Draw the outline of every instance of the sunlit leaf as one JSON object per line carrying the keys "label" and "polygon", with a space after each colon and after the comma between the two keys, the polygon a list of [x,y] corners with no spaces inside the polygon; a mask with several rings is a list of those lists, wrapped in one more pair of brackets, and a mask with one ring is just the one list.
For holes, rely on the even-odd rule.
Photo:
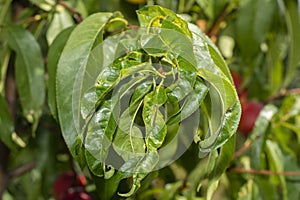
{"label": "sunlit leaf", "polygon": [[[88,60],[94,44],[96,40],[101,40],[101,33],[106,23],[114,15],[111,13],[99,13],[89,16],[86,20],[76,27],[71,34],[58,62],[56,82],[57,87],[56,91],[57,97],[57,102],[58,114],[60,123],[64,138],[73,156],[76,156],[76,141],[77,135],[80,131],[78,127],[80,124],[80,112],[77,105],[75,106],[73,102],[73,95],[80,95],[81,91],[79,86],[82,85],[82,75],[77,72],[84,72]],[[79,99],[74,103],[80,105]],[[78,38],[84,38],[84,40],[78,40]],[[74,112],[76,116],[73,116]]]}
{"label": "sunlit leaf", "polygon": [[46,11],[50,11],[53,7],[55,5],[55,1],[53,0],[30,0],[30,2],[36,5],[42,9]]}
{"label": "sunlit leaf", "polygon": [[64,47],[67,42],[68,38],[73,30],[73,28],[69,28],[59,34],[57,37],[49,48],[48,55],[48,59],[47,66],[49,79],[48,80],[48,102],[50,110],[53,116],[57,121],[58,119],[57,113],[56,96],[56,74],[57,66],[61,53],[62,52]]}

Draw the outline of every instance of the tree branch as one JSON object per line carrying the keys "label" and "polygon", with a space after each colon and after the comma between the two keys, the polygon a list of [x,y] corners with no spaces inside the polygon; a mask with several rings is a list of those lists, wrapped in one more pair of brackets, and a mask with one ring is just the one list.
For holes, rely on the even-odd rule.
{"label": "tree branch", "polygon": [[83,20],[82,15],[75,9],[67,4],[62,0],[58,0],[57,3],[62,6],[74,15],[74,17],[77,23],[81,23]]}
{"label": "tree branch", "polygon": [[29,162],[15,169],[9,173],[10,178],[12,178],[12,179],[22,175],[23,174],[31,170],[36,167],[36,161],[33,161]]}
{"label": "tree branch", "polygon": [[236,168],[232,168],[230,169],[229,170],[229,171],[239,173],[257,174],[260,175],[276,175],[291,176],[295,176],[300,175],[300,171],[279,171],[279,172],[267,170],[258,170],[252,169]]}
{"label": "tree branch", "polygon": [[292,88],[294,89],[285,90],[287,89],[282,90],[277,94],[273,96],[271,96],[268,100],[267,98],[266,103],[269,103],[275,100],[277,100],[289,95],[294,95],[292,94],[296,95],[300,94],[300,88]]}
{"label": "tree branch", "polygon": [[239,149],[234,153],[233,160],[234,160],[241,156],[244,152],[250,148],[253,143],[253,141],[251,140],[247,140],[240,149]]}

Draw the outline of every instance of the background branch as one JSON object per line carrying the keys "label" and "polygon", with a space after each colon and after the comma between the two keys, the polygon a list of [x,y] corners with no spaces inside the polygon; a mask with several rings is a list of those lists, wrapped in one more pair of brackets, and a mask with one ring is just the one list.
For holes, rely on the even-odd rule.
{"label": "background branch", "polygon": [[264,175],[276,175],[291,176],[295,176],[300,175],[300,171],[282,171],[278,172],[269,170],[258,170],[252,169],[236,168],[232,168],[228,171],[232,172],[241,173],[255,174]]}

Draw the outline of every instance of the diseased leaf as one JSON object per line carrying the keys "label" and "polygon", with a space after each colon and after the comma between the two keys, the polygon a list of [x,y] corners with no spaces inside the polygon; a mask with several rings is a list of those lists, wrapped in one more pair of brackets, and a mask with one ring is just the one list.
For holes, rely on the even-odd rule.
{"label": "diseased leaf", "polygon": [[[198,105],[201,105],[208,91],[208,89],[206,85],[198,78],[196,81],[194,91],[192,91],[190,95],[187,96],[182,106],[181,106],[179,111],[174,115],[169,118],[167,122],[167,125],[170,125],[178,123],[183,120],[185,119],[192,114],[198,109],[200,109],[200,106]],[[187,87],[182,87],[178,89],[181,91],[189,91],[185,88]],[[178,99],[179,101],[182,99]],[[174,92],[174,90],[171,91]]]}
{"label": "diseased leaf", "polygon": [[22,108],[23,114],[29,122],[33,124],[33,133],[37,127],[39,119],[41,115],[44,102],[45,94],[44,70],[43,59],[42,55],[41,50],[37,42],[31,33],[20,26],[12,24],[7,24],[8,38],[8,44],[16,53],[15,69],[17,89],[19,95]]}
{"label": "diseased leaf", "polygon": [[[139,189],[141,182],[151,171],[159,169],[174,161],[187,150],[193,141],[199,142],[200,150],[206,154],[211,153],[210,158],[205,161],[200,174],[195,173],[200,180],[210,173],[214,178],[213,186],[217,186],[221,174],[228,167],[234,147],[234,134],[237,128],[241,110],[237,95],[227,66],[216,47],[198,28],[187,23],[173,12],[158,6],[144,8],[138,11],[138,15],[142,28],[122,32],[109,37],[105,36],[119,28],[123,29],[126,23],[119,15],[106,14],[100,27],[95,25],[97,19],[99,23],[100,13],[89,17],[72,32],[59,60],[56,80],[57,88],[57,103],[59,120],[63,131],[64,137],[73,155],[78,155],[78,160],[83,159],[87,164],[91,172],[95,175],[119,183],[121,179],[130,177],[131,187],[128,192],[118,194],[125,197],[131,196]],[[115,184],[111,189],[103,189],[108,192],[104,199],[110,199],[117,187]],[[228,145],[221,150],[219,161],[217,149],[229,141]],[[83,32],[90,40],[76,41],[76,37],[83,37]],[[199,180],[193,180],[193,190],[197,187]],[[102,42],[102,31],[106,31]],[[216,169],[218,161],[220,166]],[[76,54],[79,50],[83,53]]]}
{"label": "diseased leaf", "polygon": [[167,128],[165,123],[163,114],[161,113],[160,108],[166,102],[167,98],[165,91],[165,89],[159,86],[155,88],[155,90],[145,96],[144,101],[143,113],[142,114],[145,125],[146,133],[145,140],[147,151],[148,152],[152,152],[154,151],[161,146],[167,133]]}
{"label": "diseased leaf", "polygon": [[177,15],[172,11],[168,9],[160,7],[161,6],[147,6],[137,11],[137,13],[140,25],[144,28],[154,26],[168,29],[172,29],[182,33],[186,35],[187,36],[191,37],[191,34],[187,26],[187,24],[181,17]]}
{"label": "diseased leaf", "polygon": [[[129,110],[126,111],[121,116],[118,125],[118,129],[114,138],[113,142],[113,146],[116,152],[122,157],[125,162],[125,163],[130,162],[130,160],[134,159],[145,153],[145,146],[143,137],[142,133],[140,129],[134,125],[134,122],[129,113]],[[133,118],[135,117],[134,115]]]}
{"label": "diseased leaf", "polygon": [[119,194],[119,195],[124,197],[128,197],[135,193],[140,187],[141,182],[148,174],[150,172],[154,170],[154,166],[156,166],[159,160],[159,156],[158,156],[157,152],[150,152],[152,153],[145,154],[132,159],[125,163],[120,169],[123,173],[130,173],[135,172],[132,177],[133,181],[132,187],[131,187],[130,191],[124,194]]}

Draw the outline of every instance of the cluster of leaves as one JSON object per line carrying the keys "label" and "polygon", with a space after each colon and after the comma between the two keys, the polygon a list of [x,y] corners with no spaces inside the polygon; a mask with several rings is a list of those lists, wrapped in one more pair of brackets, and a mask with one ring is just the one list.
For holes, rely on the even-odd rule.
{"label": "cluster of leaves", "polygon": [[[195,25],[188,24],[173,12],[157,6],[143,8],[137,12],[140,24],[139,29],[122,33],[128,23],[117,13],[103,13],[95,14],[87,18],[72,31],[67,30],[70,35],[67,43],[63,46],[57,47],[61,42],[66,40],[59,35],[50,48],[50,52],[63,50],[57,64],[56,84],[52,84],[54,92],[49,98],[50,104],[57,104],[52,106],[53,115],[58,117],[65,140],[72,154],[83,166],[87,164],[93,175],[109,179],[102,198],[110,198],[117,188],[118,184],[122,179],[129,178],[132,182],[130,191],[122,196],[130,196],[140,187],[140,183],[150,172],[157,170],[159,161],[165,156],[172,158],[176,155],[179,143],[179,137],[185,137],[185,140],[198,138],[199,148],[202,153],[213,151],[214,159],[209,159],[210,169],[204,171],[211,174],[218,159],[217,149],[232,137],[236,130],[240,114],[240,106],[232,82],[229,71],[215,46],[203,34]],[[110,148],[119,156],[122,161],[117,171],[111,166],[107,169],[106,163],[110,164],[112,154]],[[213,174],[217,180],[225,169],[225,164]],[[199,108],[203,119],[200,124],[195,113]],[[121,33],[114,36],[107,37],[110,33],[117,34],[121,29]],[[100,45],[96,46],[99,40],[104,40]],[[84,36],[84,42],[77,39]],[[203,132],[197,135],[198,129]],[[63,37],[67,35],[62,32]]]}
{"label": "cluster of leaves", "polygon": [[[4,194],[5,200],[22,198],[35,199],[52,196],[50,187],[57,175],[72,168],[83,171],[89,180],[86,190],[101,199],[118,198],[135,193],[131,198],[143,199],[202,198],[213,199],[299,199],[300,143],[299,46],[300,34],[299,12],[295,0],[229,0],[223,1],[189,0],[113,0],[108,2],[104,0],[29,0],[0,0],[0,158],[0,195]],[[244,81],[239,89],[248,91],[248,98],[265,104],[249,137],[234,134],[240,109],[229,72],[216,46],[220,51],[230,69],[240,74]],[[176,150],[189,147],[186,152],[172,164],[160,169],[160,159],[162,155],[170,158],[179,154]],[[146,5],[158,4],[179,13],[180,17],[169,10],[154,6],[141,9],[136,18],[136,10]],[[215,45],[193,24],[197,24],[215,43]],[[120,166],[111,165],[109,158],[118,160]],[[201,119],[198,123],[189,119]],[[132,24],[141,26],[137,30]],[[64,138],[60,138],[61,130]],[[107,12],[93,14],[99,11]]]}

